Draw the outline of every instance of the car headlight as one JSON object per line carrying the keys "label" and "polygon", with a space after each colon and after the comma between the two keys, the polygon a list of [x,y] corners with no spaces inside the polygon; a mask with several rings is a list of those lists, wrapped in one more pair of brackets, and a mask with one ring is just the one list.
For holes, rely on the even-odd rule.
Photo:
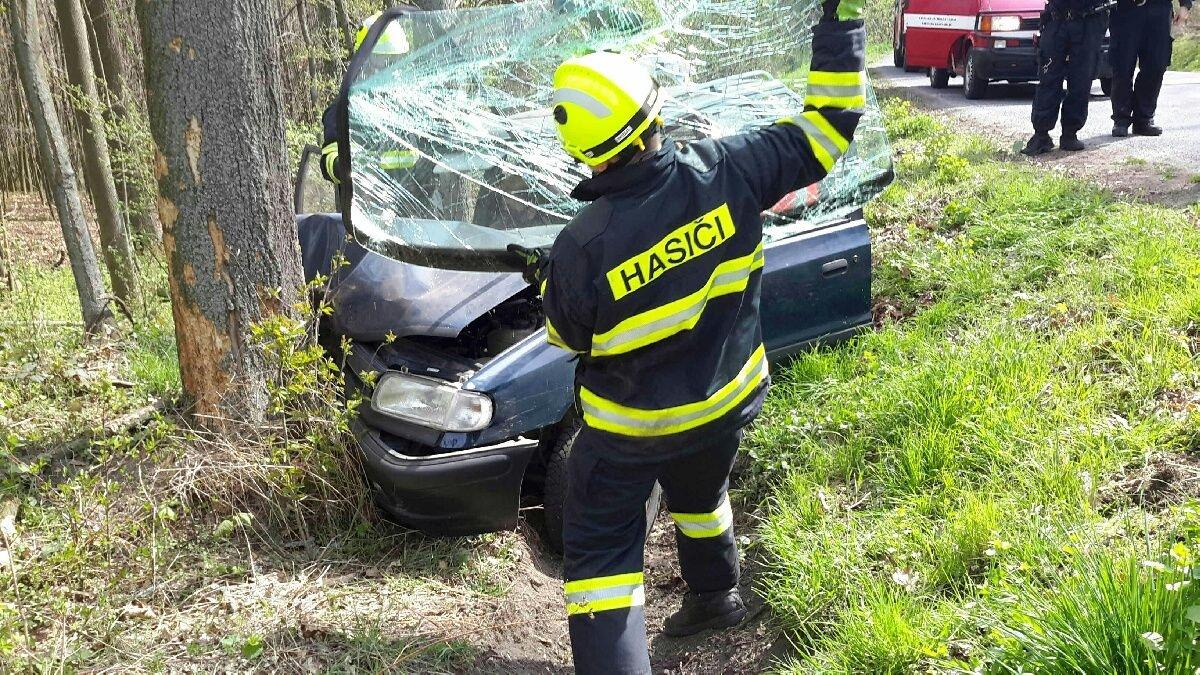
{"label": "car headlight", "polygon": [[980,17],[980,30],[984,32],[1012,32],[1020,30],[1021,20],[1019,16],[989,16]]}
{"label": "car headlight", "polygon": [[445,431],[462,432],[477,431],[485,428],[491,423],[493,412],[493,403],[487,395],[462,389],[457,385],[440,380],[404,373],[391,371],[384,374],[375,387],[371,402],[372,408],[379,413],[416,424]]}

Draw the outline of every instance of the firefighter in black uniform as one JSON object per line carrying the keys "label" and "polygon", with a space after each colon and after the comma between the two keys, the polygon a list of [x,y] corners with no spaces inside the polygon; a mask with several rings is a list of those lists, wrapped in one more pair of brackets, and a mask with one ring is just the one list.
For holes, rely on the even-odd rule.
{"label": "firefighter in black uniform", "polygon": [[[337,108],[342,99],[340,93],[322,113],[323,141],[321,152],[321,169],[323,177],[339,186],[349,172],[349,162],[344,158],[340,158],[337,140]],[[406,34],[397,23],[391,22],[383,31],[369,55],[384,65],[390,60],[408,53],[409,46]],[[382,171],[401,171],[413,168],[417,160],[417,154],[409,149],[398,149],[380,153],[379,166]],[[363,21],[355,37],[354,52],[358,51],[372,26],[381,14],[376,14]]]}
{"label": "firefighter in black uniform", "polygon": [[820,180],[848,148],[865,104],[863,0],[826,0],[812,40],[813,53],[804,110],[769,127],[719,140],[704,140],[681,147],[662,141],[659,89],[645,70],[618,54],[599,52],[568,60],[556,71],[553,115],[565,150],[591,167],[594,175],[576,186],[573,196],[588,203],[559,236],[550,253],[510,246],[543,294],[548,341],[580,355],[576,373],[577,403],[584,423],[568,459],[568,491],[564,513],[564,592],[575,666],[579,673],[650,673],[643,605],[644,505],[657,480],[675,524],[681,572],[690,590],[680,610],[666,620],[663,632],[674,637],[738,624],[747,612],[737,589],[739,567],[727,487],[742,429],[760,410],[770,380],[758,315],[763,260],[762,213],[786,194]]}
{"label": "firefighter in black uniform", "polygon": [[[1042,14],[1038,56],[1039,79],[1033,99],[1031,121],[1035,132],[1022,152],[1033,157],[1054,150],[1054,144],[1049,134],[1059,120],[1061,107],[1061,127],[1060,148],[1069,151],[1080,151],[1085,147],[1077,135],[1086,123],[1090,93],[1098,62],[1101,44],[1108,23],[1104,0],[1049,0]],[[1066,84],[1065,97],[1063,90],[1064,79]]]}
{"label": "firefighter in black uniform", "polygon": [[[1114,10],[1111,29],[1110,58],[1113,69],[1111,97],[1114,124],[1112,135],[1118,137],[1129,136],[1131,124],[1135,135],[1158,136],[1163,132],[1154,122],[1155,111],[1165,72],[1170,64],[1173,41],[1171,35],[1172,21],[1180,25],[1185,23],[1193,0],[1179,0],[1179,8],[1172,20],[1172,0],[1119,0]],[[1135,82],[1134,77],[1135,65],[1139,71]]]}

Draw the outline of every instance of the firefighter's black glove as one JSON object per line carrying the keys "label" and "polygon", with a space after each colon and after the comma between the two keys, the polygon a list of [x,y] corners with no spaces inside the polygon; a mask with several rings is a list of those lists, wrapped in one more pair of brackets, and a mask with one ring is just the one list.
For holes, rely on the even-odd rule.
{"label": "firefighter's black glove", "polygon": [[513,257],[522,270],[523,277],[527,282],[536,287],[540,287],[545,277],[545,270],[548,264],[548,257],[544,249],[538,248],[528,248],[515,244],[509,244],[506,249]]}
{"label": "firefighter's black glove", "polygon": [[860,21],[864,19],[865,5],[865,0],[823,0],[822,5],[823,11],[821,21],[825,22],[838,21]]}

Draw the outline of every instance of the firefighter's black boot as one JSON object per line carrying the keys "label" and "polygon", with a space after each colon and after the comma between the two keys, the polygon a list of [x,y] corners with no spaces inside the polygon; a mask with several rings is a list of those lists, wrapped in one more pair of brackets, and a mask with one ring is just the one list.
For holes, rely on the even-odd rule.
{"label": "firefighter's black boot", "polygon": [[1134,122],[1132,129],[1133,134],[1141,136],[1160,136],[1163,132],[1162,128],[1155,125],[1152,120],[1148,122]]}
{"label": "firefighter's black boot", "polygon": [[1085,149],[1085,145],[1080,141],[1075,133],[1064,133],[1060,139],[1059,146],[1062,150],[1069,151],[1081,151]]}
{"label": "firefighter's black boot", "polygon": [[1035,156],[1047,153],[1053,150],[1055,146],[1053,141],[1048,132],[1036,132],[1030,139],[1025,148],[1020,152],[1028,156]]}
{"label": "firefighter's black boot", "polygon": [[738,591],[734,589],[705,593],[688,593],[684,598],[681,608],[664,621],[663,634],[674,637],[688,636],[707,629],[731,627],[741,622],[747,611]]}
{"label": "firefighter's black boot", "polygon": [[1128,137],[1130,133],[1129,124],[1115,123],[1111,135],[1119,138]]}

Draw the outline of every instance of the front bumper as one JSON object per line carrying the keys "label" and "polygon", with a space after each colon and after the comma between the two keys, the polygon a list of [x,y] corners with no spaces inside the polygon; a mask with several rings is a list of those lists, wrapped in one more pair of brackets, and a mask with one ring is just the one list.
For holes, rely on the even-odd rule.
{"label": "front bumper", "polygon": [[361,449],[364,470],[378,505],[399,523],[430,534],[442,536],[461,536],[516,528],[522,481],[527,467],[538,446],[538,441],[521,438],[494,445],[427,456],[430,449],[355,420],[351,426]]}
{"label": "front bumper", "polygon": [[1027,81],[1038,80],[1037,48],[1031,46],[1000,48],[977,48],[973,50],[974,65],[982,76],[990,80]]}
{"label": "front bumper", "polygon": [[[1037,81],[1039,77],[1037,47],[1032,45],[1005,48],[985,47],[977,47],[972,50],[973,56],[976,60],[976,66],[981,74],[989,80],[1006,80],[1012,82]],[[1110,78],[1112,71],[1108,53],[1108,44],[1103,44],[1098,58],[1096,78]]]}

